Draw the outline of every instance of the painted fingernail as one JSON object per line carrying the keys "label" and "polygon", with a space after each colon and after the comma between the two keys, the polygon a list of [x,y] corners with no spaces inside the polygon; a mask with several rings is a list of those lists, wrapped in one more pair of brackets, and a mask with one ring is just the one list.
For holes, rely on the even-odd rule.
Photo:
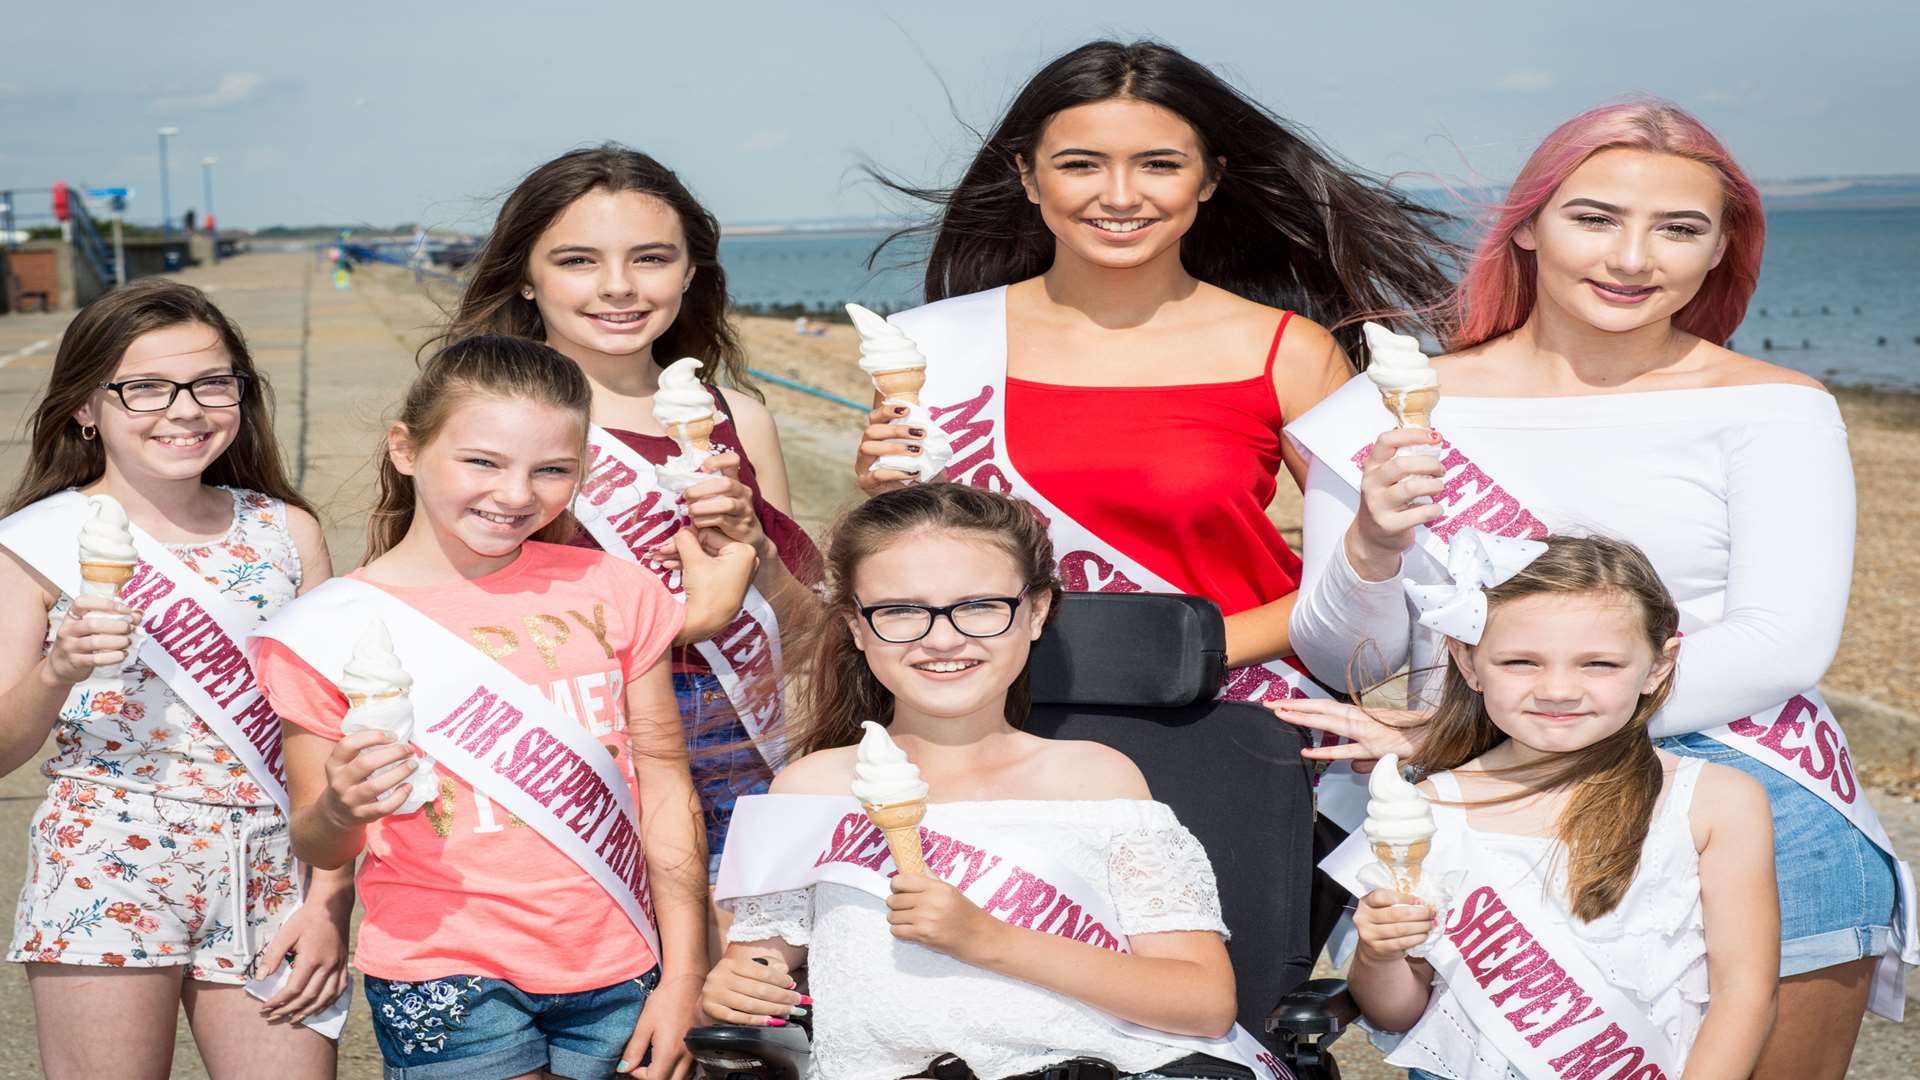
{"label": "painted fingernail", "polygon": [[815,1001],[810,996],[802,995],[799,1000],[799,1003],[804,1006],[811,1006]]}
{"label": "painted fingernail", "polygon": [[631,1063],[624,1059],[617,1062],[616,1071],[621,1072],[629,1072],[632,1068]]}
{"label": "painted fingernail", "polygon": [[912,427],[908,429],[910,436],[917,438],[925,438],[926,432],[924,428]]}
{"label": "painted fingernail", "polygon": [[808,1015],[808,1009],[801,1007],[793,1007],[788,1014],[791,1017],[803,1017]]}
{"label": "painted fingernail", "polygon": [[777,1017],[769,1017],[765,1026],[774,1027],[778,1027],[787,1026],[788,1021]]}
{"label": "painted fingernail", "polygon": [[902,416],[907,414],[908,410],[906,407],[897,406],[892,409],[893,415]]}
{"label": "painted fingernail", "polygon": [[921,453],[921,447],[917,445],[908,445],[908,452],[911,454],[917,454]]}

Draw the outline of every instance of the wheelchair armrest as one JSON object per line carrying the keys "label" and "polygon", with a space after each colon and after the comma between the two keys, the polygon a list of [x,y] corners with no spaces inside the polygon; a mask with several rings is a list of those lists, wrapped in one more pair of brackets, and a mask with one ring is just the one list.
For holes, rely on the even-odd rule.
{"label": "wheelchair armrest", "polygon": [[743,1025],[715,1025],[692,1028],[684,1040],[697,1061],[713,1075],[722,1076],[737,1074],[798,1080],[805,1072],[810,1051],[807,1033],[796,1025],[779,1028]]}
{"label": "wheelchair armrest", "polygon": [[1293,1037],[1321,1036],[1331,1041],[1359,1018],[1359,1009],[1348,991],[1346,981],[1337,979],[1319,979],[1305,982],[1284,996],[1265,1022],[1267,1033]]}

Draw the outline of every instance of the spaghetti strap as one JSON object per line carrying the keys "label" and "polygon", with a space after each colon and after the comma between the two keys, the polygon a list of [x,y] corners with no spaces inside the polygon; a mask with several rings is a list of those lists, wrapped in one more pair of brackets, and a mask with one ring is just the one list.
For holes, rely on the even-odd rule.
{"label": "spaghetti strap", "polygon": [[1294,313],[1290,310],[1283,313],[1275,332],[1265,363],[1264,374],[1267,379],[1271,381],[1273,367],[1281,341],[1287,326]]}

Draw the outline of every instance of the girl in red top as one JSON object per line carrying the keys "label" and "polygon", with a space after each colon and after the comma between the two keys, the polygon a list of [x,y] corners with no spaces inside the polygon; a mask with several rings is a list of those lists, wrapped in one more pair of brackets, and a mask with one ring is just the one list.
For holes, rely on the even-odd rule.
{"label": "girl in red top", "polygon": [[[1349,170],[1203,66],[1162,44],[1095,42],[1057,58],[1021,89],[955,189],[931,192],[893,185],[939,204],[926,280],[928,301],[1004,289],[1004,321],[982,317],[976,335],[1005,341],[1004,451],[1039,496],[1174,588],[1215,600],[1227,616],[1227,655],[1236,668],[1290,655],[1287,624],[1301,565],[1264,513],[1282,464],[1303,484],[1304,463],[1280,438],[1281,425],[1342,384],[1353,371],[1336,333],[1354,337],[1353,316],[1375,309],[1428,306],[1446,293],[1429,211]],[[924,433],[893,422],[905,412],[882,406],[873,412],[855,471],[869,493],[898,485],[904,474],[869,469],[880,454],[916,453]],[[958,456],[946,475],[982,484],[991,478],[962,476]]]}
{"label": "girl in red top", "polygon": [[[611,144],[561,155],[530,172],[504,202],[487,246],[471,268],[467,289],[444,337],[453,342],[480,333],[501,333],[544,341],[579,365],[592,387],[592,421],[626,448],[658,465],[680,451],[652,414],[660,369],[687,355],[701,360],[716,402],[728,418],[712,433],[715,445],[734,448],[704,463],[714,478],[686,491],[685,502],[702,541],[711,552],[727,540],[751,545],[760,557],[754,584],[782,624],[810,595],[800,582],[818,580],[817,551],[792,517],[786,470],[774,421],[748,377],[745,355],[726,317],[726,278],[718,260],[719,224],[670,170],[646,154]],[[673,656],[673,682],[695,757],[692,770],[702,798],[712,869],[717,867],[731,808],[738,795],[764,790],[769,776],[723,686],[699,651],[682,647]],[[600,547],[583,531],[572,542]]]}

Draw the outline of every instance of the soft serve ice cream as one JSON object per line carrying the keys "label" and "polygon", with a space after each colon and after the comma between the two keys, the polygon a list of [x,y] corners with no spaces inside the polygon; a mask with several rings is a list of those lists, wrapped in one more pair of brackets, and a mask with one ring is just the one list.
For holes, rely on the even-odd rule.
{"label": "soft serve ice cream", "polygon": [[1379,759],[1369,779],[1367,811],[1361,827],[1377,858],[1391,870],[1400,892],[1413,894],[1420,880],[1420,864],[1429,852],[1437,828],[1429,800],[1401,775],[1397,756],[1390,754]]}
{"label": "soft serve ice cream", "polygon": [[687,356],[672,363],[661,372],[652,408],[654,417],[679,446],[681,453],[669,458],[658,470],[662,486],[678,494],[709,477],[699,468],[702,462],[717,452],[710,435],[724,416],[717,408],[710,392],[697,375],[703,361]]}
{"label": "soft serve ice cream", "polygon": [[[351,705],[341,724],[343,735],[371,729],[386,732],[399,742],[409,742],[414,724],[414,712],[408,693],[414,681],[401,666],[385,624],[376,617],[364,630],[344,668],[339,687]],[[432,763],[416,750],[417,764],[401,784],[409,788],[408,797],[394,813],[410,813],[429,803],[437,793],[437,781]]]}
{"label": "soft serve ice cream", "polygon": [[[130,579],[139,560],[134,544],[129,518],[120,503],[111,496],[100,495],[89,498],[91,515],[83,522],[78,537],[78,555],[82,578],[82,595],[117,598],[121,588]],[[104,665],[94,669],[91,678],[99,680],[110,680],[118,677],[122,665]]]}
{"label": "soft serve ice cream", "polygon": [[[1386,406],[1395,415],[1397,427],[1432,429],[1432,415],[1440,398],[1439,379],[1415,337],[1394,333],[1383,326],[1369,321],[1362,326],[1370,361],[1366,373],[1378,389]],[[1439,455],[1438,446],[1420,444],[1401,448],[1395,457],[1412,454]],[[1431,501],[1423,496],[1412,501],[1417,506]]]}
{"label": "soft serve ice cream", "polygon": [[932,481],[952,457],[951,445],[944,431],[935,425],[930,412],[918,397],[925,384],[927,360],[913,339],[880,315],[860,305],[849,303],[845,307],[861,339],[859,366],[871,378],[884,403],[905,405],[909,412],[898,423],[926,430],[919,455],[887,455],[877,459],[869,470],[892,470],[915,475],[920,481]]}
{"label": "soft serve ice cream", "polygon": [[929,789],[918,769],[878,722],[863,722],[864,735],[857,747],[852,791],[871,821],[882,830],[900,873],[925,874],[926,870],[918,826],[924,816]]}

